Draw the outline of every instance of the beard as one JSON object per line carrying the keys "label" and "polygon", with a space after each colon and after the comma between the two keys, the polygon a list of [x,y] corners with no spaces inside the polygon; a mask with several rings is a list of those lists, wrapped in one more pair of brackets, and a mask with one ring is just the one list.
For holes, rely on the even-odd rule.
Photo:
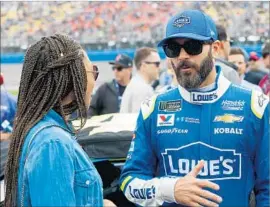
{"label": "beard", "polygon": [[[194,89],[199,87],[205,80],[208,76],[209,74],[212,70],[214,65],[212,53],[212,52],[211,48],[208,53],[207,57],[204,58],[200,66],[198,64],[190,62],[191,61],[185,60],[181,61],[176,65],[172,62],[171,62],[177,78],[178,83],[184,88],[187,89]],[[185,68],[193,68],[191,69],[195,71],[189,72],[184,72],[181,70]]]}

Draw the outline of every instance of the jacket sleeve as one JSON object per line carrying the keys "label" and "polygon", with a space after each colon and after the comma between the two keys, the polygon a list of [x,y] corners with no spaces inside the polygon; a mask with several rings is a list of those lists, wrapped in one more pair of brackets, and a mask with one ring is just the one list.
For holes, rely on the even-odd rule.
{"label": "jacket sleeve", "polygon": [[270,180],[269,173],[270,175],[269,168],[269,98],[261,93],[263,92],[258,92],[254,91],[252,97],[253,95],[251,106],[252,104],[252,109],[255,116],[256,123],[258,123],[256,129],[257,129],[256,136],[257,141],[256,146],[256,150],[254,166],[255,172],[255,186],[254,190],[256,198],[256,206],[265,207],[270,205],[270,200],[269,196],[270,192],[269,187]]}
{"label": "jacket sleeve", "polygon": [[74,153],[71,148],[67,144],[63,144],[60,140],[51,140],[43,144],[35,152],[29,153],[29,157],[26,163],[26,172],[28,177],[29,191],[32,206],[76,206],[76,202],[74,190],[74,180],[75,170],[73,161]]}
{"label": "jacket sleeve", "polygon": [[175,202],[174,195],[174,186],[178,178],[166,177],[155,177],[155,173],[157,170],[157,158],[152,145],[151,140],[151,130],[150,121],[151,117],[149,117],[153,110],[155,100],[152,99],[150,102],[142,104],[141,110],[137,120],[137,123],[135,131],[127,157],[127,160],[123,168],[122,173],[120,179],[120,188],[124,193],[128,200],[138,205],[143,206],[156,206],[161,205],[165,202],[171,203]]}

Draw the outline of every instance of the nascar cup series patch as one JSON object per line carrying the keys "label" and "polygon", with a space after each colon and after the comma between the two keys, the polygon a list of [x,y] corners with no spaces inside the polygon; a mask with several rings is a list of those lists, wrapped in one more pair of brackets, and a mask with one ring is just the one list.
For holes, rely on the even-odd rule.
{"label": "nascar cup series patch", "polygon": [[158,110],[160,111],[169,112],[174,112],[182,110],[182,100],[173,100],[169,101],[161,101],[159,102],[159,106]]}

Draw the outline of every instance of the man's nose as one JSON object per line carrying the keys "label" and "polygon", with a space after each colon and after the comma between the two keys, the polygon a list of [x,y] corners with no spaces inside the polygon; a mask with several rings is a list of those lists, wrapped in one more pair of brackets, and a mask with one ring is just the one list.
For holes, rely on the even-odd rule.
{"label": "man's nose", "polygon": [[184,48],[181,48],[180,52],[178,56],[178,60],[184,60],[189,58],[190,56],[185,50]]}

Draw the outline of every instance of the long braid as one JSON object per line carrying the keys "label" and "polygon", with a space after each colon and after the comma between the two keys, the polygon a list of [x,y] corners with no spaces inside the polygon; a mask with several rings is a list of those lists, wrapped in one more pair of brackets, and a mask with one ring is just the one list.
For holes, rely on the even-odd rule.
{"label": "long braid", "polygon": [[[21,153],[25,138],[30,129],[46,115],[49,110],[53,109],[61,115],[67,123],[65,116],[73,112],[78,109],[81,120],[81,128],[85,124],[87,116],[87,110],[84,99],[86,90],[87,81],[86,74],[83,62],[83,53],[80,45],[65,35],[57,34],[53,36],[43,38],[28,49],[25,56],[20,84],[18,99],[18,106],[14,126],[14,130],[11,136],[11,140],[5,174],[6,193],[4,206],[8,207],[17,205],[17,194],[18,172]],[[75,94],[75,100],[70,104],[63,106],[62,99],[72,92]]]}

